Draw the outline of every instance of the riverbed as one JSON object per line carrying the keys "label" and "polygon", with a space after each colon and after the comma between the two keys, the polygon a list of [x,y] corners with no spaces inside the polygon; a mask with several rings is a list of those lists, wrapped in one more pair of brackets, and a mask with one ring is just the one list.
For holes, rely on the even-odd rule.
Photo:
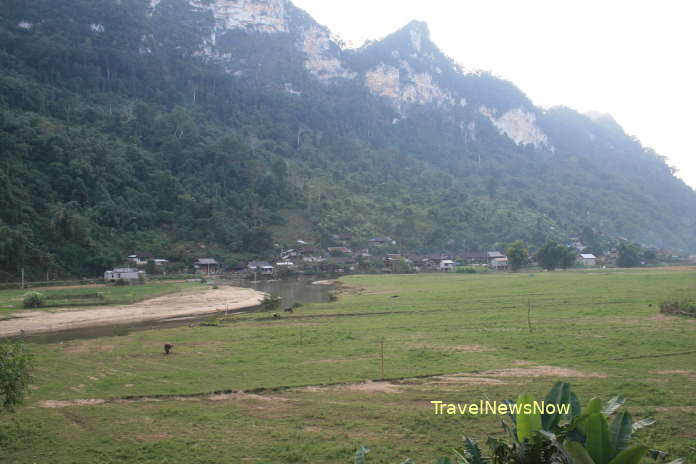
{"label": "riverbed", "polygon": [[[304,279],[295,280],[284,280],[236,281],[228,284],[220,283],[220,289],[207,291],[206,293],[219,294],[243,291],[250,292],[250,299],[245,300],[243,304],[228,304],[226,300],[221,300],[205,307],[200,306],[201,294],[191,294],[188,298],[195,296],[195,303],[189,301],[190,311],[180,305],[177,313],[160,314],[145,320],[120,318],[91,325],[86,317],[90,310],[80,310],[81,322],[71,325],[51,325],[30,333],[25,333],[22,338],[26,341],[34,343],[54,343],[77,339],[89,339],[116,336],[123,336],[135,331],[169,328],[198,324],[216,314],[241,314],[259,311],[257,295],[268,294],[282,298],[282,308],[291,307],[296,304],[302,305],[330,301],[329,294],[332,286],[320,285],[312,285],[312,280]],[[101,308],[97,310],[122,311],[129,311],[128,305],[119,309],[112,307]],[[151,307],[159,306],[157,299],[145,301]],[[63,314],[77,314],[78,311],[67,311]],[[6,336],[16,334],[6,333]]]}

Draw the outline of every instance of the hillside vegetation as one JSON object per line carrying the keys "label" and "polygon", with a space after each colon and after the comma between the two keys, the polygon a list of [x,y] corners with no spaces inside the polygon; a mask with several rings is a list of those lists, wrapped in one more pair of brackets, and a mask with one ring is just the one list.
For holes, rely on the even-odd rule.
{"label": "hillside vegetation", "polygon": [[[219,42],[230,57],[211,59],[203,53],[212,17],[183,0],[163,0],[153,12],[146,0],[36,0],[31,2],[5,0],[0,27],[0,280],[14,280],[23,266],[30,277],[53,275],[97,276],[135,250],[147,250],[163,258],[188,263],[203,253],[232,264],[271,253],[274,238],[270,230],[282,230],[289,210],[311,225],[312,238],[324,243],[331,234],[349,232],[363,238],[390,235],[406,252],[486,247],[519,239],[540,245],[550,238],[561,239],[589,227],[601,236],[622,236],[654,246],[695,249],[696,194],[673,175],[665,160],[627,135],[612,119],[593,120],[566,107],[540,111],[512,84],[485,73],[465,74],[426,37],[419,55],[409,49],[410,25],[387,38],[356,50],[339,51],[343,60],[358,76],[380,63],[393,63],[397,51],[416,72],[431,72],[439,86],[468,99],[468,105],[411,104],[396,113],[390,102],[367,91],[361,78],[321,84],[304,66],[305,55],[297,49],[298,28],[275,34],[229,30]],[[532,113],[555,147],[553,151],[519,144],[500,134],[478,110],[480,104],[502,111],[520,107]],[[315,23],[309,16],[294,8],[292,23],[308,27]],[[475,134],[461,124],[473,120]]]}

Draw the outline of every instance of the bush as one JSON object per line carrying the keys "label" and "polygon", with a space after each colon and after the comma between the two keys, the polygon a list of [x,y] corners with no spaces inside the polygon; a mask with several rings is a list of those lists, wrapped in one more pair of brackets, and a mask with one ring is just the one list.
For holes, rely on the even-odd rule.
{"label": "bush", "polygon": [[282,298],[276,296],[270,295],[266,295],[261,303],[261,307],[262,311],[275,311],[279,310],[282,302]]}
{"label": "bush", "polygon": [[683,300],[679,301],[675,301],[665,302],[661,304],[660,312],[666,314],[673,314],[686,316],[691,317],[696,317],[696,301],[690,300]]}
{"label": "bush", "polygon": [[129,284],[130,283],[126,280],[124,279],[119,279],[114,282],[114,286],[128,286]]}
{"label": "bush", "polygon": [[470,266],[466,267],[461,267],[456,269],[456,273],[469,274],[474,274],[477,272],[476,269]]}
{"label": "bush", "polygon": [[23,306],[26,308],[35,308],[42,307],[45,303],[46,298],[43,294],[35,291],[32,291],[25,294],[23,300]]}
{"label": "bush", "polygon": [[479,267],[469,266],[465,266],[467,267],[458,267],[455,272],[458,273],[463,274],[467,274],[488,273],[490,268],[481,266]]}
{"label": "bush", "polygon": [[27,352],[23,343],[13,341],[0,344],[0,400],[4,409],[9,411],[13,411],[14,406],[21,404],[32,380],[30,372],[33,366],[33,357]]}

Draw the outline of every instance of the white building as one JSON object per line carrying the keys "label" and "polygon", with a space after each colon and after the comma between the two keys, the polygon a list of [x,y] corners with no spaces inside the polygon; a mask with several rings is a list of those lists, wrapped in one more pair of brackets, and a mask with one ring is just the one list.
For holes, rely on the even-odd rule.
{"label": "white building", "polygon": [[596,264],[596,256],[592,254],[580,254],[580,260],[582,265],[587,266],[595,266]]}
{"label": "white building", "polygon": [[275,269],[270,263],[263,261],[261,262],[257,261],[253,261],[247,264],[247,268],[249,271],[263,275],[274,275]]}
{"label": "white building", "polygon": [[497,270],[502,270],[507,269],[508,265],[508,259],[507,257],[503,257],[501,258],[495,258],[491,260],[490,265],[491,268]]}
{"label": "white building", "polygon": [[439,270],[442,272],[449,272],[454,270],[455,269],[455,265],[454,261],[450,260],[441,260],[439,266]]}
{"label": "white building", "polygon": [[145,273],[137,269],[131,268],[115,268],[115,269],[106,271],[104,274],[104,281],[130,280],[139,280],[141,275],[144,277]]}

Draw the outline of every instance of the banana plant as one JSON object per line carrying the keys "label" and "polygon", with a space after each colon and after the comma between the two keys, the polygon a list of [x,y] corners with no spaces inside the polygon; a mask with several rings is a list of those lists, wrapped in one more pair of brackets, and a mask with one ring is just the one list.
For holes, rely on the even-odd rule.
{"label": "banana plant", "polygon": [[[556,404],[552,412],[536,413],[525,413],[523,407],[536,401],[529,395],[520,395],[515,403],[507,401],[511,425],[502,423],[510,438],[509,442],[489,437],[488,445],[493,455],[493,463],[541,463],[614,464],[637,464],[644,456],[665,457],[663,453],[640,446],[629,446],[633,432],[655,423],[654,419],[648,418],[633,422],[630,413],[618,410],[625,404],[625,397],[616,396],[603,405],[599,398],[593,398],[583,409],[578,398],[572,391],[570,385],[564,382],[556,382],[544,399],[545,405]],[[477,444],[472,442],[478,452],[471,452],[471,442],[456,453],[462,464],[479,464],[488,462],[481,458]],[[678,460],[669,464],[679,464]]]}
{"label": "banana plant", "polygon": [[[525,394],[520,395],[515,402],[506,401],[508,415],[511,423],[501,422],[509,440],[488,437],[487,445],[491,452],[491,457],[485,457],[476,441],[465,436],[463,446],[454,450],[454,458],[440,458],[436,464],[639,464],[644,457],[664,461],[666,453],[649,449],[644,446],[630,444],[634,432],[655,423],[655,419],[647,418],[634,422],[628,412],[620,410],[626,400],[621,396],[616,396],[603,405],[598,398],[592,398],[584,408],[568,383],[558,381],[545,397],[544,404],[557,406],[539,413],[533,407],[535,400],[533,396]],[[365,457],[369,449],[362,447],[355,456],[355,464],[365,464]],[[685,464],[684,459],[677,459],[667,464]],[[401,464],[414,464],[409,459]]]}

